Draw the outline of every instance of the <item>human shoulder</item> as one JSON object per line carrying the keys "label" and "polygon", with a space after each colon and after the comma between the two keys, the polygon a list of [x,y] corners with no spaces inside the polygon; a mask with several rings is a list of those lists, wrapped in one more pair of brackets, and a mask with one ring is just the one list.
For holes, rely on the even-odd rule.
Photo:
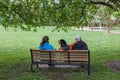
{"label": "human shoulder", "polygon": [[81,46],[85,44],[85,42],[81,40],[82,41],[78,41],[75,45],[77,46]]}
{"label": "human shoulder", "polygon": [[86,42],[82,41],[82,43],[87,44]]}

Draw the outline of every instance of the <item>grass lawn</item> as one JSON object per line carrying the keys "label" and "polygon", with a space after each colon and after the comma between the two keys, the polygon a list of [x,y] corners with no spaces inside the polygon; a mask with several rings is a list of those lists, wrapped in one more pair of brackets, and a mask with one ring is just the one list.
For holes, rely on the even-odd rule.
{"label": "grass lawn", "polygon": [[[104,32],[96,32],[86,31],[82,31],[68,30],[70,31],[66,33],[62,31],[60,32],[55,32],[57,31],[52,32],[50,31],[54,28],[50,27],[44,28],[46,29],[41,28],[36,32],[27,32],[19,30],[15,32],[16,31],[11,30],[7,31],[2,28],[0,28],[0,80],[55,80],[60,77],[64,78],[60,80],[120,80],[120,73],[115,72],[107,68],[105,64],[106,62],[114,60],[120,60],[120,35],[118,34],[108,34]],[[87,76],[87,71],[83,69],[80,68],[76,69],[69,68],[67,69],[56,69],[58,68],[52,69],[43,69],[37,68],[39,69],[34,68],[35,70],[35,72],[33,73],[29,72],[30,68],[30,54],[29,49],[31,48],[38,49],[41,39],[42,36],[47,35],[50,37],[50,42],[57,50],[59,47],[58,40],[62,38],[66,40],[68,43],[69,44],[73,42],[74,42],[74,37],[76,34],[80,34],[83,36],[83,40],[87,43],[91,52],[91,76]]]}
{"label": "grass lawn", "polygon": [[111,31],[116,32],[120,32],[120,27],[111,27]]}

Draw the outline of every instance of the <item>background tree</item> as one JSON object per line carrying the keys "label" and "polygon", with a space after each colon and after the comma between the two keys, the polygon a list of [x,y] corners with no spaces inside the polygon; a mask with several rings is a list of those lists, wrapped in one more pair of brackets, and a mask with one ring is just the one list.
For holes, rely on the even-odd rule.
{"label": "background tree", "polygon": [[[104,8],[109,11],[107,12],[111,12],[112,9],[112,12],[116,11],[120,11],[120,0],[0,0],[0,25],[1,23],[4,27],[5,28],[11,27],[12,28],[18,28],[18,27],[24,30],[30,30],[34,28],[35,31],[37,27],[46,26],[57,26],[56,29],[58,29],[60,28],[64,30],[67,30],[68,27],[74,26],[78,27],[79,26],[88,26],[90,21],[94,18],[94,16],[99,9],[99,5],[107,6]],[[114,13],[110,13],[112,14]]]}

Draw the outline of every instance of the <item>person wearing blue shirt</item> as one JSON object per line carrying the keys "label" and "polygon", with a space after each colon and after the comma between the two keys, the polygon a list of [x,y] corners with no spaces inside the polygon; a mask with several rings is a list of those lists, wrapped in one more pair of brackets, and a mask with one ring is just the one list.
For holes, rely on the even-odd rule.
{"label": "person wearing blue shirt", "polygon": [[55,50],[53,46],[49,43],[49,37],[48,36],[44,36],[42,39],[42,40],[39,47],[40,50]]}

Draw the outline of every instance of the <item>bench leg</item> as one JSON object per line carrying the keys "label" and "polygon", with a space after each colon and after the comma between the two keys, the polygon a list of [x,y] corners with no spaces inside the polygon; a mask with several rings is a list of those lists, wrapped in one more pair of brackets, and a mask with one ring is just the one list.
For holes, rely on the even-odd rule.
{"label": "bench leg", "polygon": [[90,75],[90,67],[89,63],[87,67],[88,75]]}
{"label": "bench leg", "polygon": [[31,62],[31,66],[30,70],[33,71],[33,67]]}
{"label": "bench leg", "polygon": [[88,51],[88,68],[87,66],[88,70],[88,75],[90,75],[90,51]]}
{"label": "bench leg", "polygon": [[36,67],[38,68],[38,63],[36,63]]}
{"label": "bench leg", "polygon": [[48,65],[50,68],[52,66],[52,62],[49,62]]}
{"label": "bench leg", "polygon": [[49,62],[48,65],[50,67],[56,67],[54,66],[56,65],[51,62]]}

